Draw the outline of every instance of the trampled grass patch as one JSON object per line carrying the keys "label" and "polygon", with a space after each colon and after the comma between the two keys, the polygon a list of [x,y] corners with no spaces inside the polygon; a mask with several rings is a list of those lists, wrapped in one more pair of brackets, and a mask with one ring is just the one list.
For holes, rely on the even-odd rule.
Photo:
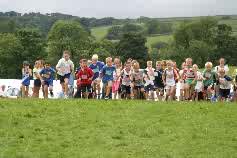
{"label": "trampled grass patch", "polygon": [[124,101],[62,100],[0,100],[0,157],[7,158],[45,158],[50,157],[55,158],[64,157],[77,158],[95,158],[99,157],[104,158],[155,158],[159,157],[166,158],[237,158],[237,107],[235,103],[221,104],[186,102],[170,102]]}

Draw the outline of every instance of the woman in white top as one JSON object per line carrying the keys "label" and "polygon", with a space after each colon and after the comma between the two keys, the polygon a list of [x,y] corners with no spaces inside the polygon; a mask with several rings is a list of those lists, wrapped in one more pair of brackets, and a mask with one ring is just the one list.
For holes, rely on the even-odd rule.
{"label": "woman in white top", "polygon": [[74,65],[72,61],[70,59],[70,52],[68,51],[64,51],[63,54],[63,58],[61,58],[56,66],[56,68],[59,80],[60,80],[60,83],[62,87],[65,97],[66,98],[68,98],[68,87],[69,79],[71,74],[74,70]]}

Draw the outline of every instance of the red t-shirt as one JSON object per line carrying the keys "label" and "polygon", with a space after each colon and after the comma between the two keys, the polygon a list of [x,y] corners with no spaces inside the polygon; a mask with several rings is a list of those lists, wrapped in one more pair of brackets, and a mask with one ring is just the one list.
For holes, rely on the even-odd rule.
{"label": "red t-shirt", "polygon": [[93,77],[94,73],[93,73],[92,69],[88,68],[90,67],[86,67],[84,68],[83,68],[78,72],[76,76],[77,78],[77,85],[88,85],[92,83],[92,80],[88,80]]}

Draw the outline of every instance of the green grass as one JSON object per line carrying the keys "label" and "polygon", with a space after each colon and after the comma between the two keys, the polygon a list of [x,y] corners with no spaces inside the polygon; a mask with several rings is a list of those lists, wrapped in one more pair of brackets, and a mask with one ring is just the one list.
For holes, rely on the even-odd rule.
{"label": "green grass", "polygon": [[108,29],[112,26],[104,26],[102,27],[96,27],[91,29],[91,32],[94,37],[96,37],[97,40],[101,40],[102,39],[107,35],[108,31]]}
{"label": "green grass", "polygon": [[0,100],[0,157],[3,158],[105,158],[204,158],[237,158],[237,108],[236,104],[189,103],[166,103],[139,101],[101,101],[69,100]]}
{"label": "green grass", "polygon": [[153,36],[147,37],[147,46],[150,46],[155,43],[160,42],[167,42],[167,43],[173,39],[173,36],[171,35],[161,35],[157,36]]}

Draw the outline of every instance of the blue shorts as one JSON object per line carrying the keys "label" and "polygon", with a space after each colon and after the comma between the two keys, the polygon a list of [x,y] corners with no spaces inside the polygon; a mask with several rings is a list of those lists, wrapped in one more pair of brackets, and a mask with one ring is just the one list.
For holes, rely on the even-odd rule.
{"label": "blue shorts", "polygon": [[27,86],[31,85],[30,84],[30,80],[24,80],[22,83],[22,85]]}
{"label": "blue shorts", "polygon": [[43,85],[47,85],[49,87],[51,85],[52,81],[53,80],[44,80]]}

